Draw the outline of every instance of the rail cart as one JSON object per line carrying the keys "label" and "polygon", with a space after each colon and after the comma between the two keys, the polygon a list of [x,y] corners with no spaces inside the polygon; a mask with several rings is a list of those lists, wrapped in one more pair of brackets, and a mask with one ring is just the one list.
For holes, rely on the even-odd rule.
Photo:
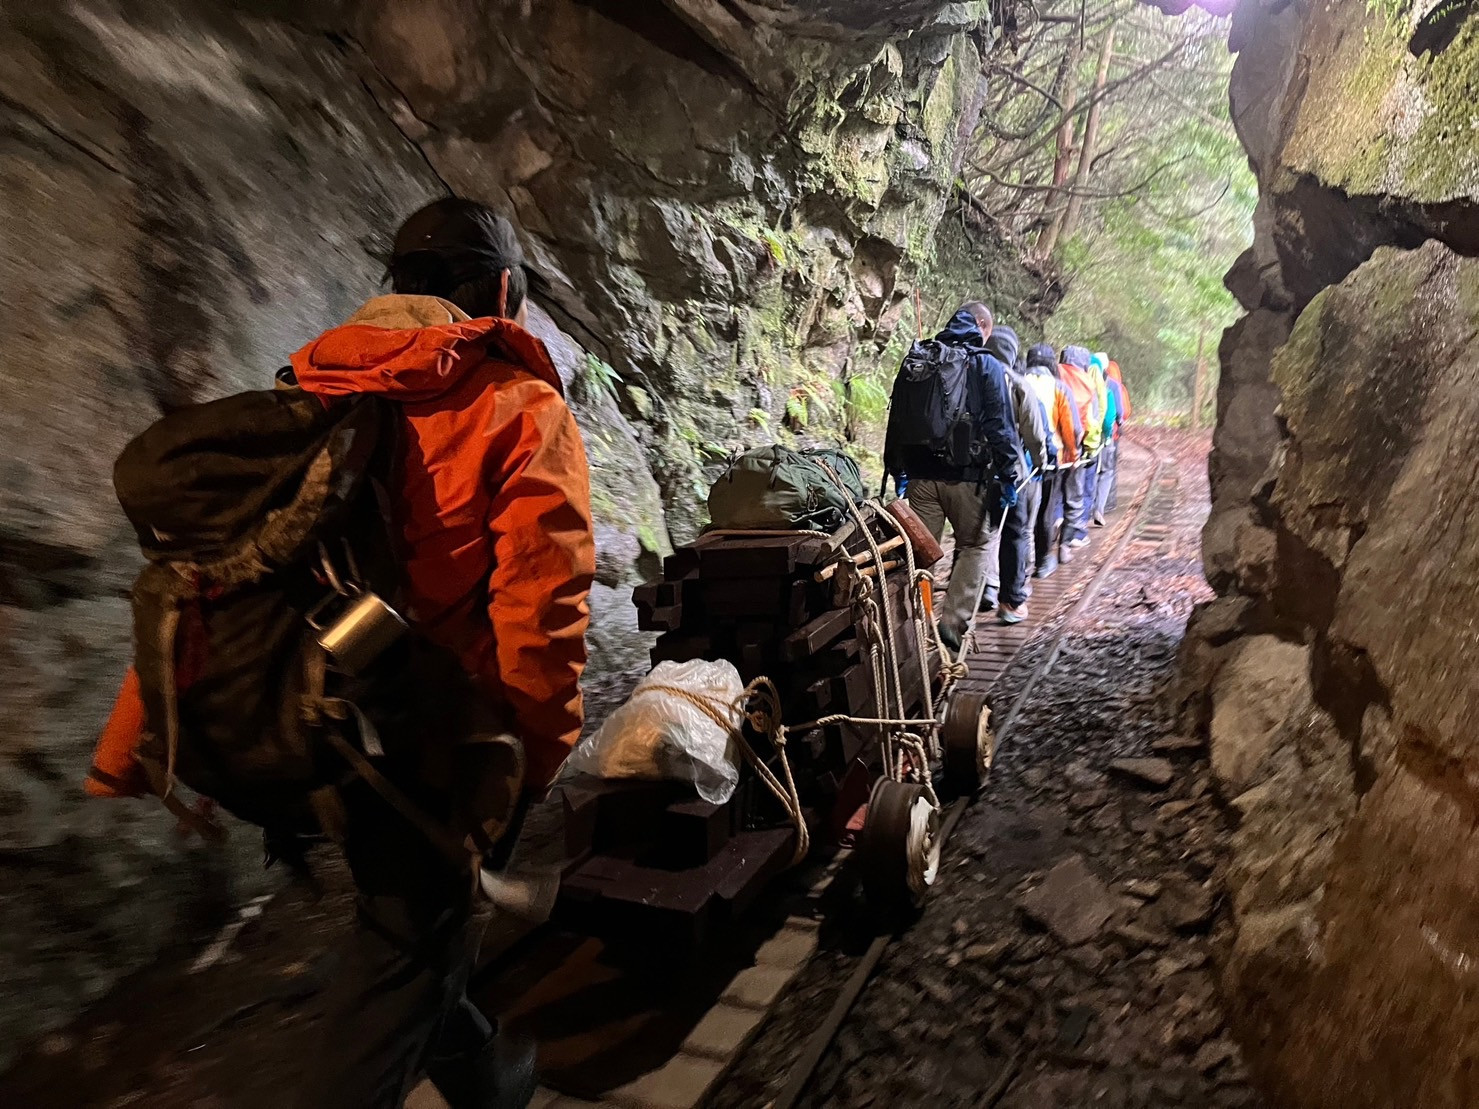
{"label": "rail cart", "polygon": [[928,571],[942,556],[939,548],[902,501],[884,508],[872,502],[854,506],[853,519],[835,532],[713,532],[666,558],[661,579],[634,591],[641,629],[659,632],[652,661],[730,660],[756,693],[741,745],[747,754],[735,795],[722,805],[701,801],[685,783],[616,782],[581,777],[563,787],[567,858],[557,915],[566,926],[613,940],[626,936],[689,947],[748,908],[770,880],[806,853],[808,843],[855,844],[865,893],[881,912],[917,907],[936,877],[941,806],[934,782],[953,793],[973,793],[983,782],[994,752],[984,686],[971,684],[959,659],[945,658],[933,629]]}

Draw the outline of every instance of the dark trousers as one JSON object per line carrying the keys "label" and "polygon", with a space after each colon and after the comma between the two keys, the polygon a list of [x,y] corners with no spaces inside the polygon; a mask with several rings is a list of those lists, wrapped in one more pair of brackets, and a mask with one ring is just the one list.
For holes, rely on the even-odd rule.
{"label": "dark trousers", "polygon": [[[487,918],[473,903],[471,878],[363,782],[354,780],[345,790],[346,822],[344,851],[358,892],[355,926],[340,950],[340,963],[324,1000],[323,1025],[318,1043],[308,1048],[313,1066],[297,1104],[304,1109],[399,1109],[424,1070],[453,1109],[485,1104],[480,1085],[493,1029],[464,995]],[[430,815],[438,811],[437,798],[420,797]]]}
{"label": "dark trousers", "polygon": [[1083,495],[1079,513],[1074,523],[1075,535],[1086,535],[1095,507],[1103,448],[1101,447],[1092,460],[1083,469]]}
{"label": "dark trousers", "polygon": [[1042,487],[1038,481],[1029,481],[1019,490],[1017,501],[1006,513],[1001,530],[1000,557],[1000,603],[1015,608],[1025,603],[1027,581],[1032,569],[1033,524],[1038,511]]}
{"label": "dark trousers", "polygon": [[1051,556],[1056,557],[1059,532],[1063,518],[1063,501],[1062,494],[1065,474],[1061,472],[1050,472],[1044,475],[1040,486],[1039,505],[1033,524],[1033,543],[1035,554],[1035,567],[1040,566]]}
{"label": "dark trousers", "polygon": [[1063,513],[1064,517],[1060,540],[1064,543],[1087,533],[1081,529],[1081,521],[1085,505],[1086,466],[1078,466],[1067,471],[1063,483]]}

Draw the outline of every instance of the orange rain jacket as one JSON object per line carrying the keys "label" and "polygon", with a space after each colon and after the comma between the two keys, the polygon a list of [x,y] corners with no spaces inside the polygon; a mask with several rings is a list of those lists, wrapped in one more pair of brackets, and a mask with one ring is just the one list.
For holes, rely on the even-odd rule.
{"label": "orange rain jacket", "polygon": [[[579,682],[586,660],[587,599],[595,567],[586,455],[557,373],[542,342],[507,319],[470,319],[452,304],[435,298],[396,295],[374,298],[342,326],[328,331],[291,357],[301,387],[324,398],[375,392],[399,403],[403,416],[401,464],[391,508],[404,545],[409,620],[431,642],[451,650],[487,693],[510,710],[514,730],[526,746],[528,786],[548,785],[580,734],[583,708]],[[138,700],[137,681],[130,674],[100,743],[95,765],[122,784],[138,782],[122,755],[125,742],[130,753],[143,717],[129,702]],[[95,779],[87,787],[95,795],[125,795],[130,791]]]}
{"label": "orange rain jacket", "polygon": [[1100,420],[1097,388],[1089,371],[1067,363],[1060,363],[1060,379],[1070,388],[1084,431],[1081,443],[1082,453],[1093,454],[1099,446],[1097,430]]}

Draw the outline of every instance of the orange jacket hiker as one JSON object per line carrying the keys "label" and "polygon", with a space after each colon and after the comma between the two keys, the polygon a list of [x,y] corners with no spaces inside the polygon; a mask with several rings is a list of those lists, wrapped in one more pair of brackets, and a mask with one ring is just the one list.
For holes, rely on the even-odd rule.
{"label": "orange jacket hiker", "polygon": [[526,747],[529,785],[548,784],[578,737],[583,717],[579,680],[586,661],[587,599],[595,568],[587,461],[579,431],[564,400],[560,379],[542,342],[508,319],[470,319],[453,304],[433,297],[393,295],[372,299],[344,325],[329,331],[293,355],[292,366],[303,389],[326,398],[376,392],[399,404],[403,417],[401,463],[391,508],[404,543],[411,623],[432,642],[451,650],[491,696],[511,710],[514,730]]}
{"label": "orange jacket hiker", "polygon": [[[551,780],[579,735],[583,713],[579,681],[586,660],[587,596],[595,572],[587,464],[579,431],[565,402],[559,377],[541,341],[508,319],[470,319],[456,306],[434,297],[393,295],[373,299],[341,327],[331,329],[292,356],[292,366],[303,389],[326,399],[377,392],[398,404],[402,415],[400,464],[391,492],[393,519],[403,543],[409,620],[426,639],[453,652],[486,692],[510,711],[514,731],[526,746],[528,785],[543,786]],[[119,730],[110,726],[98,753],[99,769],[118,779]],[[114,719],[126,723],[130,685],[126,682]]]}

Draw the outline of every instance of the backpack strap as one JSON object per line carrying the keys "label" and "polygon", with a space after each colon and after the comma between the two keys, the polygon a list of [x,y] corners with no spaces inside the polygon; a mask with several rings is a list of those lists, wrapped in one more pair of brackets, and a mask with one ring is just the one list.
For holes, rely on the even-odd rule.
{"label": "backpack strap", "polygon": [[345,738],[341,729],[330,725],[325,731],[329,743],[361,778],[368,784],[400,815],[410,823],[458,867],[468,866],[476,862],[480,852],[470,851],[448,830],[436,823],[370,762],[368,758]]}
{"label": "backpack strap", "polygon": [[[322,725],[328,743],[360,778],[364,780],[386,803],[414,827],[458,868],[470,865],[475,872],[478,855],[458,840],[455,834],[432,819],[372,763],[365,753],[345,738],[343,724],[354,719],[362,746],[372,754],[384,754],[377,731],[359,707],[348,699],[326,696],[327,656],[322,650],[309,651],[307,666],[307,689],[304,700],[305,718]],[[325,806],[325,798],[309,799],[321,821],[328,815],[332,825],[343,831],[343,810],[333,786],[337,811],[325,814],[319,811]]]}
{"label": "backpack strap", "polygon": [[221,843],[227,839],[226,830],[204,813],[189,807],[171,787],[172,783],[165,765],[147,754],[143,746],[135,755],[136,760],[145,773],[152,791],[170,813],[178,819],[183,827],[195,832],[208,842]]}

